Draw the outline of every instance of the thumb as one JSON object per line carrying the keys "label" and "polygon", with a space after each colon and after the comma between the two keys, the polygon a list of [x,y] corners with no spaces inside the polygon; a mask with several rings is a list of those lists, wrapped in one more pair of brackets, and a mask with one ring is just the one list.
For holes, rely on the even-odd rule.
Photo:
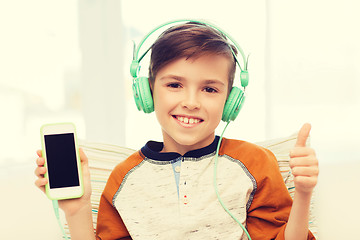
{"label": "thumb", "polygon": [[80,157],[81,163],[86,164],[87,166],[88,162],[88,159],[85,153],[82,148],[79,148]]}
{"label": "thumb", "polygon": [[295,147],[304,147],[306,146],[306,142],[308,138],[311,129],[311,125],[309,123],[305,123],[302,127],[298,133],[297,141],[295,145]]}

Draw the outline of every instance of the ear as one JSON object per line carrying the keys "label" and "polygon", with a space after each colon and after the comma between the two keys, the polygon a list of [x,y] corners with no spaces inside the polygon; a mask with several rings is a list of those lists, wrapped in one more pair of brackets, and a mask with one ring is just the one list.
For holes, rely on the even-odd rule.
{"label": "ear", "polygon": [[151,79],[149,77],[148,80],[150,88],[151,94],[153,93],[154,83],[155,79],[154,81],[149,80]]}

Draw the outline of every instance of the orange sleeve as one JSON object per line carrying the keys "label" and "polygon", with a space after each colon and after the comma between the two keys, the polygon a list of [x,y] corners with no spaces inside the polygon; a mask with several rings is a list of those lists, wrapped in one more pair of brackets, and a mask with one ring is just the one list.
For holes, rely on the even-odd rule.
{"label": "orange sleeve", "polygon": [[[284,233],[292,205],[292,200],[286,187],[283,179],[279,170],[277,159],[272,152],[264,148],[246,142],[236,143],[237,147],[233,142],[225,141],[231,149],[230,154],[243,162],[251,175],[255,178],[256,184],[256,191],[247,213],[247,226],[249,234],[253,240],[273,239],[280,240],[284,240]],[[315,239],[311,232],[309,231],[308,239]]]}
{"label": "orange sleeve", "polygon": [[119,213],[113,204],[113,199],[119,188],[125,176],[131,168],[141,162],[142,158],[139,153],[139,152],[135,153],[126,160],[117,165],[110,175],[100,199],[99,208],[97,219],[96,238],[99,240],[131,239],[130,235]]}
{"label": "orange sleeve", "polygon": [[281,230],[286,225],[291,208],[292,200],[287,190],[278,168],[277,162],[272,153],[264,149],[265,150],[252,153],[257,158],[253,162],[248,164],[250,173],[254,176],[257,184],[257,189],[253,200],[248,212],[247,224],[249,232],[253,239],[275,239],[278,234]]}
{"label": "orange sleeve", "polygon": [[111,240],[120,239],[124,237],[129,237],[129,234],[116,208],[113,206],[112,201],[113,197],[116,192],[118,188],[116,180],[116,175],[118,175],[114,170],[109,178],[109,179],[106,185],[103,193],[100,199],[99,208],[97,219],[97,224],[96,233],[97,239],[106,240]]}
{"label": "orange sleeve", "polygon": [[[252,171],[250,170],[255,178],[257,183],[257,190],[252,203],[248,211],[248,216],[247,223],[248,229],[253,240],[260,239],[269,239],[284,240],[284,234],[289,215],[291,210],[292,200],[286,187],[282,177],[279,171],[277,160],[273,153],[266,149],[263,149],[260,156],[261,160],[254,164],[249,164],[255,169]],[[309,230],[308,239],[315,239],[311,232]]]}

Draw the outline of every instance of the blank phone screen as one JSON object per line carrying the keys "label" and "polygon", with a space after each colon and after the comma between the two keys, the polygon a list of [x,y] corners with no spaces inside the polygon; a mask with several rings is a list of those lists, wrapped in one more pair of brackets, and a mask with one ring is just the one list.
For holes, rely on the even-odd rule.
{"label": "blank phone screen", "polygon": [[58,134],[46,135],[44,136],[46,153],[47,163],[49,182],[50,188],[59,188],[66,187],[79,186],[79,178],[77,165],[76,152],[74,138],[74,133],[67,133],[65,134]]}

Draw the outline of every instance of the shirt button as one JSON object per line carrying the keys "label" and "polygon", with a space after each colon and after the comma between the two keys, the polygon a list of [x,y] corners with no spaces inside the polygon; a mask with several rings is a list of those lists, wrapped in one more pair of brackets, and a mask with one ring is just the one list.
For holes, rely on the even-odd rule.
{"label": "shirt button", "polygon": [[180,166],[176,166],[175,168],[175,172],[179,173],[181,169],[181,167]]}
{"label": "shirt button", "polygon": [[184,205],[187,205],[189,201],[186,195],[184,195],[183,201]]}

